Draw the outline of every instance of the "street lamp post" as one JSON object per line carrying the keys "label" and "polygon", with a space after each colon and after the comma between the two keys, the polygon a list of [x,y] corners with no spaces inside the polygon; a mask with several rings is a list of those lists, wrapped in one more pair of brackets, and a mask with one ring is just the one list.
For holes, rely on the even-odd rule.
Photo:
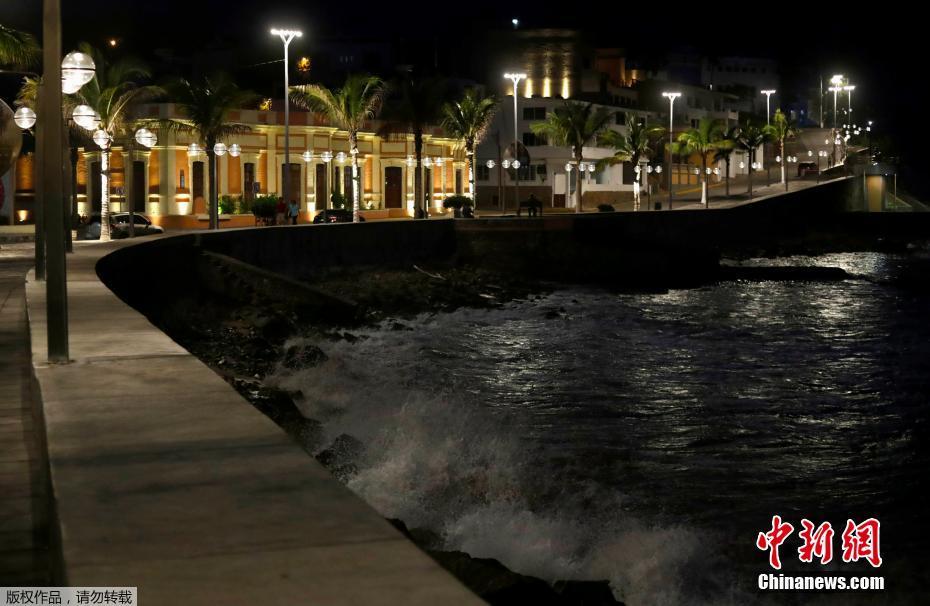
{"label": "street lamp post", "polygon": [[[771,95],[777,91],[774,89],[768,89],[759,91],[766,96],[766,120],[767,126],[770,125],[770,101]],[[762,155],[763,161],[765,158],[765,146],[763,143],[762,150]]]}
{"label": "street lamp post", "polygon": [[847,124],[853,125],[854,121],[852,119],[852,113],[851,101],[852,93],[857,86],[848,84],[842,88],[847,94],[848,98],[847,115]]}
{"label": "street lamp post", "polygon": [[288,53],[289,45],[294,38],[303,36],[301,30],[276,29],[272,29],[271,34],[279,37],[283,43],[284,49],[284,99],[285,131],[284,140],[285,170],[283,172],[283,186],[282,190],[285,204],[290,204],[290,196],[289,179],[290,175],[289,150],[289,80]]}
{"label": "street lamp post", "polygon": [[[40,211],[37,204],[37,219],[41,211],[44,221],[41,227],[44,231],[46,295],[47,347],[48,362],[65,363],[69,361],[65,228],[63,206],[65,202],[63,182],[65,124],[62,118],[62,99],[63,87],[69,93],[75,93],[95,75],[93,60],[81,53],[71,53],[61,61],[61,19],[60,0],[43,0],[43,77],[37,102],[45,122],[40,141],[39,167],[43,193]],[[41,244],[37,240],[37,263]],[[39,266],[35,275],[40,276]]]}
{"label": "street lamp post", "polygon": [[869,146],[869,163],[871,164],[873,161],[872,133],[873,120],[869,120],[867,125],[866,130],[868,134]]}
{"label": "street lamp post", "polygon": [[519,166],[520,168],[519,155],[518,118],[518,87],[519,81],[527,77],[525,73],[505,73],[504,77],[512,81],[513,85],[514,113],[514,159],[512,163],[514,168],[515,204],[519,210]]}
{"label": "street lamp post", "polygon": [[839,91],[843,89],[844,76],[840,74],[836,74],[831,77],[830,82],[833,85],[828,88],[833,94],[833,132],[832,137],[834,141],[833,148],[833,163],[837,162],[836,153],[836,148],[837,118],[837,96]]}
{"label": "street lamp post", "polygon": [[670,104],[669,125],[669,145],[668,182],[668,192],[669,210],[672,210],[673,191],[672,193],[672,172],[671,168],[672,160],[673,130],[673,110],[675,98],[676,99],[681,96],[681,92],[662,92],[662,96],[668,99]]}

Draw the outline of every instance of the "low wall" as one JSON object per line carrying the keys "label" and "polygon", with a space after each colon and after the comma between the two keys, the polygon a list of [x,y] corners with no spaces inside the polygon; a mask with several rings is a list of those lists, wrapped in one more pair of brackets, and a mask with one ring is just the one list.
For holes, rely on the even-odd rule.
{"label": "low wall", "polygon": [[839,179],[789,193],[766,197],[733,208],[684,210],[668,212],[549,214],[539,218],[496,218],[465,220],[431,219],[427,221],[367,222],[359,225],[289,226],[196,233],[134,247],[104,260],[101,267],[116,274],[120,268],[145,267],[146,278],[173,288],[193,274],[185,271],[197,249],[215,252],[296,279],[309,279],[333,267],[376,265],[408,268],[415,263],[458,261],[567,281],[591,280],[645,284],[685,285],[707,279],[715,273],[721,255],[761,255],[875,247],[878,238],[897,240],[922,237],[928,216],[844,212],[862,193],[857,179]]}
{"label": "low wall", "polygon": [[[209,216],[204,214],[195,214],[193,215],[147,215],[155,225],[161,226],[167,230],[182,230],[209,229]],[[256,217],[250,213],[241,215],[220,215],[220,229],[233,228],[255,227],[257,223]],[[406,218],[410,216],[404,209],[377,209],[375,210],[363,210],[359,213],[368,221],[374,221],[392,218]],[[311,224],[318,211],[304,211],[298,215],[298,224]]]}

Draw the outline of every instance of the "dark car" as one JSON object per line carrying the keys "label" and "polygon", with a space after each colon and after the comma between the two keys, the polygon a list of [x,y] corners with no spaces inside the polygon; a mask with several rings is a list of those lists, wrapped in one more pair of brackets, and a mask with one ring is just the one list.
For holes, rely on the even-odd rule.
{"label": "dark car", "polygon": [[813,162],[800,162],[797,167],[798,175],[799,177],[803,177],[809,174],[818,174],[818,168],[817,163]]}
{"label": "dark car", "polygon": [[[135,236],[140,236],[164,233],[164,229],[154,224],[147,216],[137,213],[133,213],[133,231]],[[129,237],[129,213],[116,213],[110,215],[111,235],[113,239]],[[100,238],[101,216],[95,213],[89,218],[88,222],[78,228],[78,240],[94,240]]]}
{"label": "dark car", "polygon": [[[352,211],[345,209],[324,209],[313,218],[313,224],[328,223],[351,223],[353,220],[353,215]],[[361,215],[358,220],[363,223],[366,219]]]}

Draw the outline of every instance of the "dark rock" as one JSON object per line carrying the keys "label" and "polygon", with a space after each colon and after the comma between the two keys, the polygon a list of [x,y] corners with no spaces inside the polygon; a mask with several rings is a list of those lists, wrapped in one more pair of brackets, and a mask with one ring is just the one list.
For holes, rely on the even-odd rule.
{"label": "dark rock", "polygon": [[327,356],[318,346],[308,344],[289,346],[285,352],[282,363],[287,369],[295,370],[315,366],[327,360]]}
{"label": "dark rock", "polygon": [[493,605],[531,604],[536,605],[557,605],[562,603],[559,595],[545,582],[539,579],[512,572],[497,560],[482,558],[473,558],[466,553],[458,551],[428,551],[429,555],[470,589],[486,601]]}
{"label": "dark rock", "polygon": [[562,597],[565,603],[580,606],[623,606],[614,597],[608,581],[582,581],[569,580],[555,582],[553,586],[554,591]]}
{"label": "dark rock", "polygon": [[560,317],[561,315],[559,311],[555,310],[549,310],[543,315],[547,319],[555,319]]}
{"label": "dark rock", "polygon": [[275,315],[269,318],[261,318],[256,321],[256,325],[264,338],[273,341],[281,341],[293,332],[293,325],[283,317]]}
{"label": "dark rock", "polygon": [[345,482],[358,472],[356,462],[364,453],[365,449],[364,444],[352,436],[347,434],[338,435],[330,446],[317,454],[316,459],[338,479]]}

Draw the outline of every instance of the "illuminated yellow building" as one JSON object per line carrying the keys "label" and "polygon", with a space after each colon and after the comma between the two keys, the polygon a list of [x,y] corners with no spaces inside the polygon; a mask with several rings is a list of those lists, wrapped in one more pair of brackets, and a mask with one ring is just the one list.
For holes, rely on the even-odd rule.
{"label": "illuminated yellow building", "polygon": [[[282,195],[284,170],[290,170],[290,197],[298,201],[306,219],[319,210],[332,206],[331,193],[343,194],[351,205],[353,185],[347,133],[327,125],[314,113],[290,111],[289,162],[285,161],[283,111],[243,110],[230,113],[229,121],[249,125],[250,131],[222,142],[228,146],[238,143],[242,152],[237,158],[227,154],[217,158],[218,194],[251,199],[260,194],[272,193]],[[135,211],[148,214],[161,223],[173,223],[169,217],[189,217],[184,225],[206,221],[210,194],[206,154],[188,155],[188,145],[197,142],[189,135],[157,131],[158,143],[151,149],[118,138],[111,151],[110,198],[111,212]],[[359,136],[361,207],[371,218],[412,216],[414,207],[414,135],[384,137],[377,135],[380,124],[374,120]],[[441,210],[443,198],[467,190],[467,164],[461,142],[445,137],[438,128],[424,134],[422,171],[425,195],[432,211]],[[78,214],[89,215],[100,210],[100,151],[95,149],[81,149],[76,170]],[[17,168],[17,199],[24,199],[32,193],[32,156],[21,156]],[[180,118],[172,103],[143,106],[139,118]]]}

